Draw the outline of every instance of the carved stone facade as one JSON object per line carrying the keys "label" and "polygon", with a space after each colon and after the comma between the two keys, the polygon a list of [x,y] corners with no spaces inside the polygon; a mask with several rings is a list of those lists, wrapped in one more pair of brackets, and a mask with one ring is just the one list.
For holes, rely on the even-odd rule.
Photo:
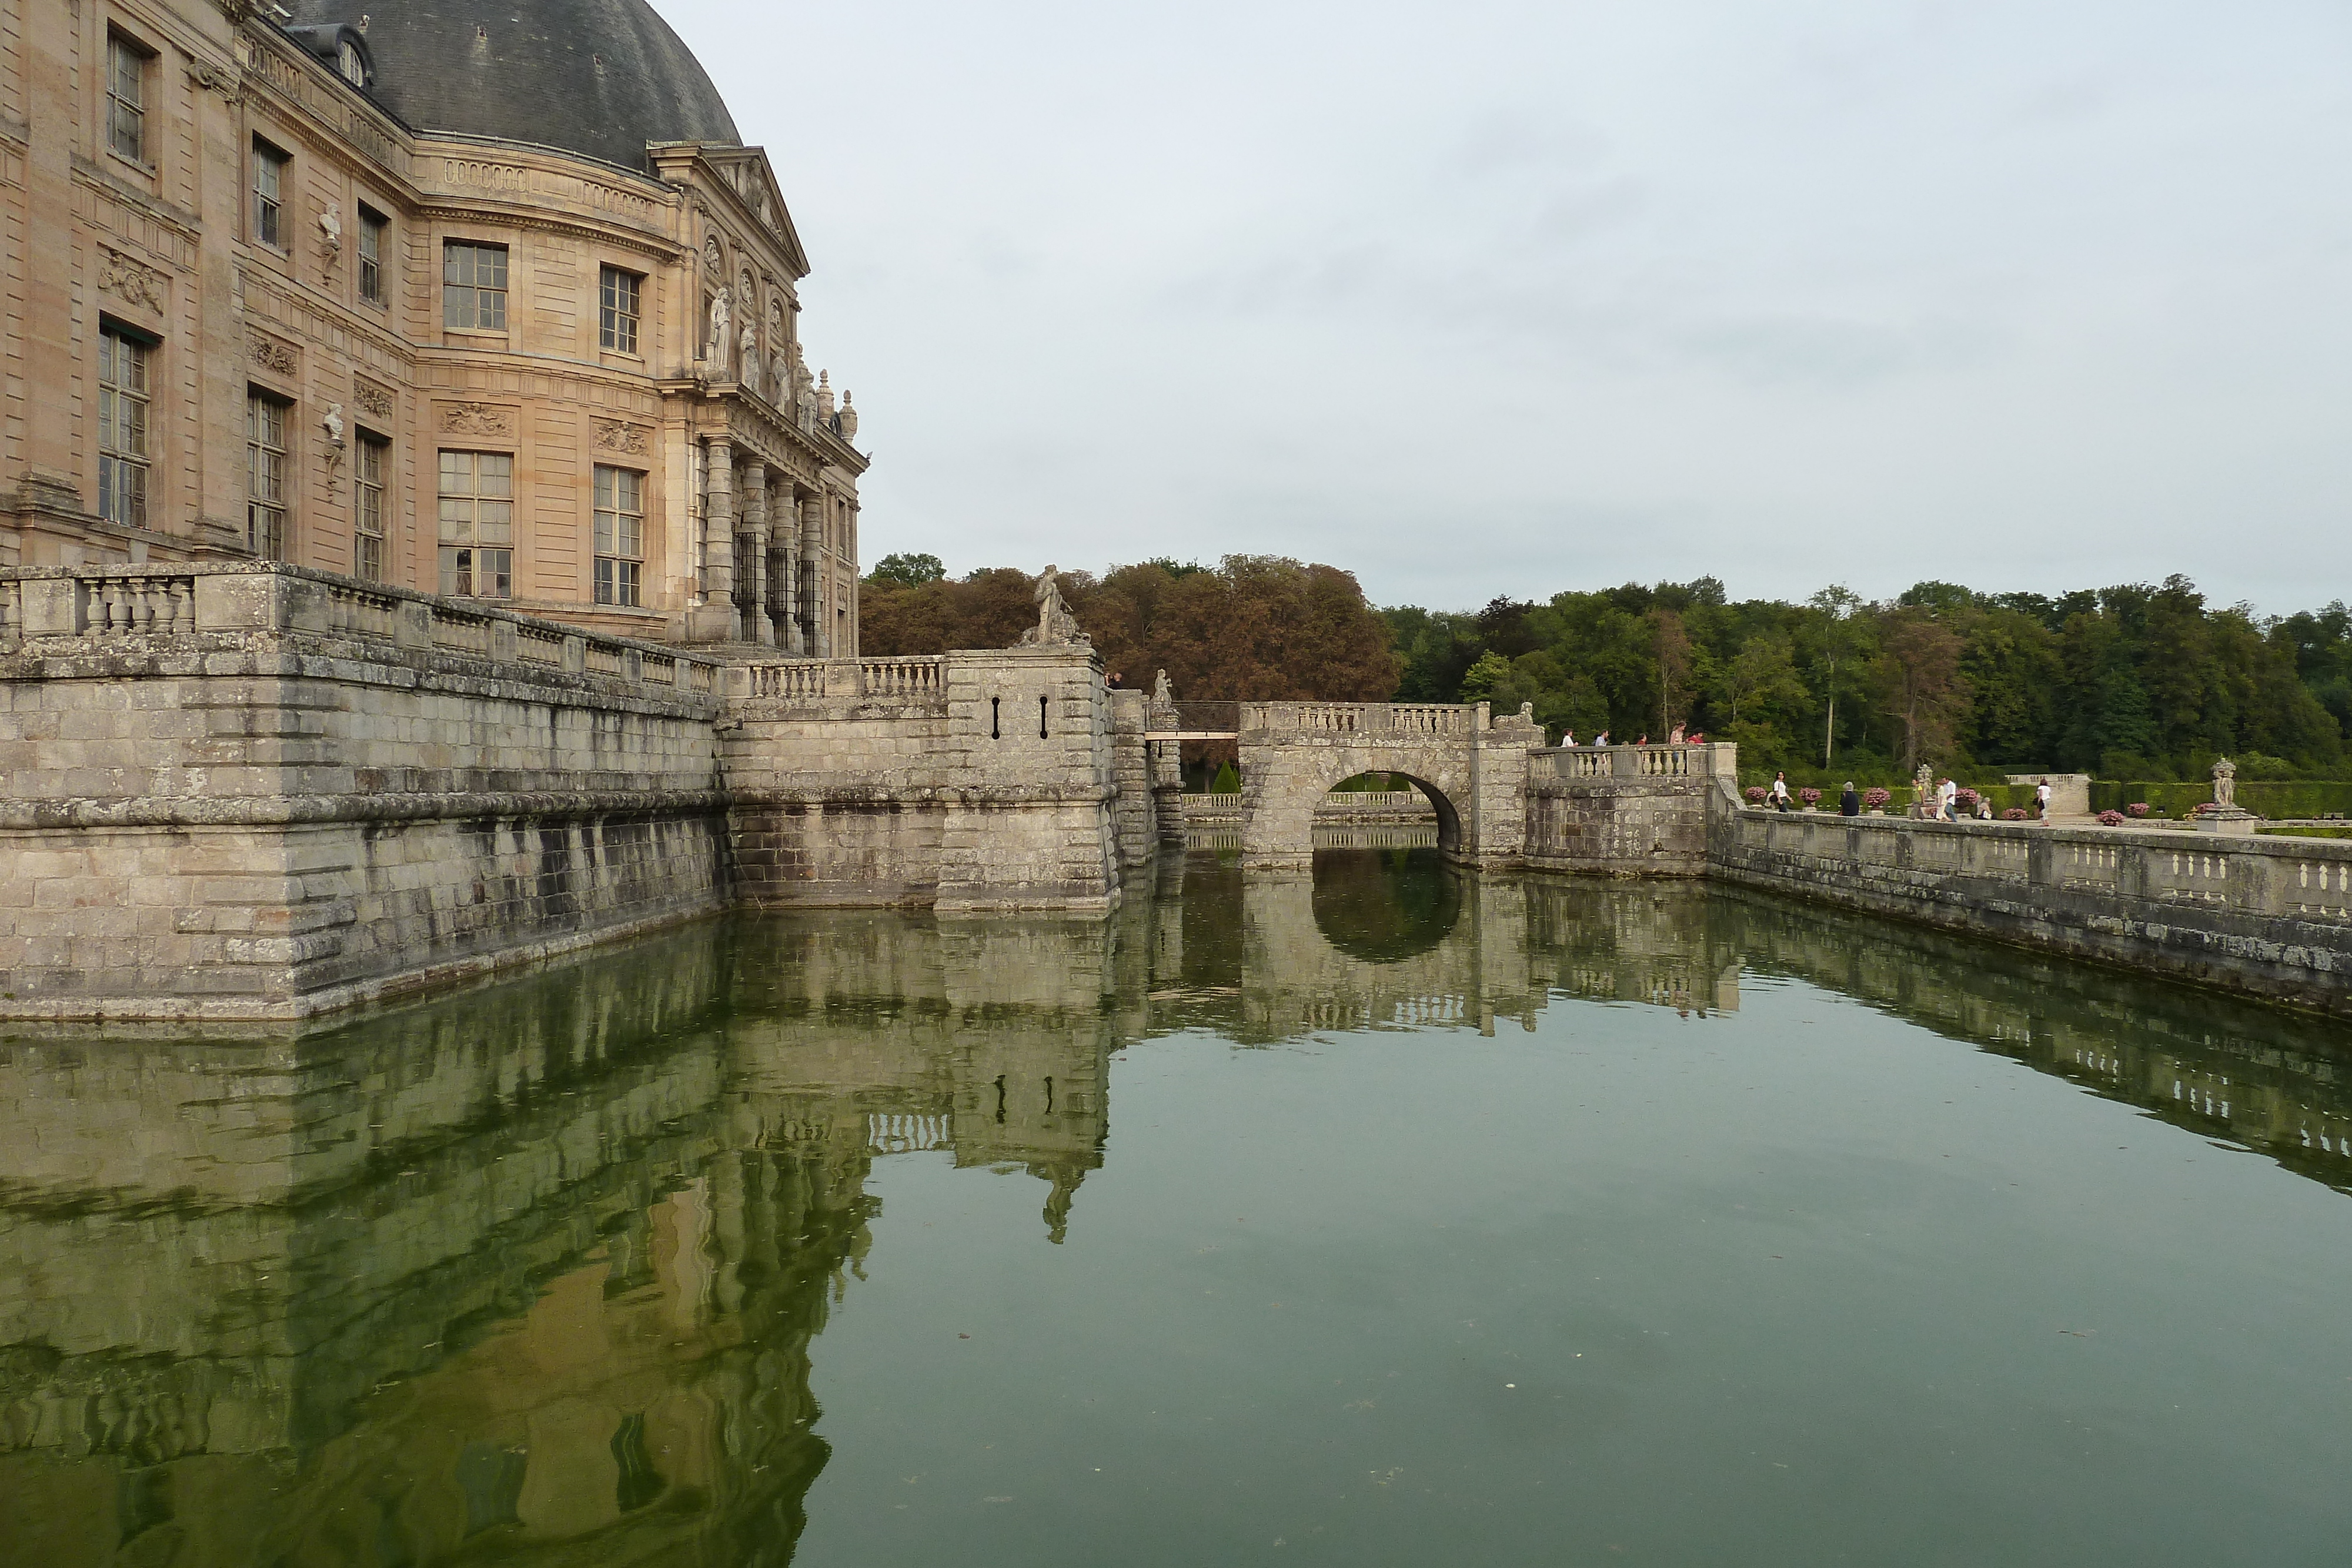
{"label": "carved stone facade", "polygon": [[0,567],[76,566],[264,557],[422,591],[474,595],[615,634],[669,642],[746,642],[835,657],[856,652],[859,454],[854,411],[807,392],[796,290],[810,267],[764,152],[730,141],[650,141],[640,170],[540,144],[415,130],[387,110],[400,78],[377,79],[363,23],[203,0],[0,0],[0,216],[21,240],[0,256],[0,331],[25,380],[0,414]]}

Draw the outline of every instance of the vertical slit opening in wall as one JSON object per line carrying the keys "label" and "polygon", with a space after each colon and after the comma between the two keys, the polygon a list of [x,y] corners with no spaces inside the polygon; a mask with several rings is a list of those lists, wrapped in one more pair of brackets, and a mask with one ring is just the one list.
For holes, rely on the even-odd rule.
{"label": "vertical slit opening in wall", "polygon": [[1001,698],[992,697],[992,720],[991,736],[992,739],[1001,739],[1000,716]]}
{"label": "vertical slit opening in wall", "polygon": [[1040,738],[1048,738],[1047,725],[1047,717],[1048,697],[1041,695],[1039,700],[1040,713]]}

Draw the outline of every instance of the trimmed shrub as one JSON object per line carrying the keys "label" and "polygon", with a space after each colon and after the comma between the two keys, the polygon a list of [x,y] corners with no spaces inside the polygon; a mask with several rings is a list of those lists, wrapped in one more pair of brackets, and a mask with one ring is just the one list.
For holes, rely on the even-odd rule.
{"label": "trimmed shrub", "polygon": [[1238,773],[1233,762],[1227,761],[1219,769],[1210,786],[1209,792],[1214,794],[1231,794],[1242,792],[1242,786]]}

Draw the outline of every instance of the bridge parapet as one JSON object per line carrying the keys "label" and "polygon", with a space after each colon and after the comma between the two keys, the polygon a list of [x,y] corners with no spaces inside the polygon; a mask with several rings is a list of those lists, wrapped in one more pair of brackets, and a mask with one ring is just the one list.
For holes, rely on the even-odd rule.
{"label": "bridge parapet", "polygon": [[1731,743],[1710,742],[1702,744],[1637,745],[1541,748],[1529,753],[1530,781],[1605,779],[1735,778],[1737,747]]}
{"label": "bridge parapet", "polygon": [[1238,704],[1238,728],[1244,732],[1294,732],[1318,734],[1465,735],[1490,726],[1485,705],[1436,705],[1306,702],[1246,702]]}

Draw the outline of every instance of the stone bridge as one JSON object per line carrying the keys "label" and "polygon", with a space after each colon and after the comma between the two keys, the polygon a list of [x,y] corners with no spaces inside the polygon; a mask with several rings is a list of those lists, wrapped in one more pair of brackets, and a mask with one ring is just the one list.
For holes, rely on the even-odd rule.
{"label": "stone bridge", "polygon": [[[1163,705],[1154,710],[1145,739],[1164,744],[1184,739],[1229,738],[1236,743],[1244,784],[1241,820],[1244,864],[1259,868],[1312,866],[1314,809],[1332,786],[1361,773],[1383,772],[1405,778],[1428,798],[1436,813],[1441,850],[1451,859],[1467,864],[1496,865],[1516,861],[1524,852],[1528,754],[1545,745],[1544,730],[1525,712],[1497,718],[1487,704],[1447,705],[1314,702],[1244,702],[1221,705]],[[1187,710],[1215,707],[1230,713],[1231,728],[1193,727]]]}

